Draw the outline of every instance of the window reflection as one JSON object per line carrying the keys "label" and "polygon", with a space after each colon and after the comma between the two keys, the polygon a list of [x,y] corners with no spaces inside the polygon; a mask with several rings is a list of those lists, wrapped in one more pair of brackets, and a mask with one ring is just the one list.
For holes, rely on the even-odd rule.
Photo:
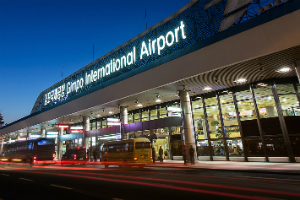
{"label": "window reflection", "polygon": [[164,106],[163,106],[159,108],[160,113],[159,117],[162,118],[166,118],[167,116],[167,108]]}
{"label": "window reflection", "polygon": [[144,110],[143,112],[142,110],[142,121],[149,121],[149,115],[148,110]]}
{"label": "window reflection", "polygon": [[197,98],[193,100],[192,99],[193,117],[194,121],[194,125],[196,137],[198,139],[208,139],[208,137],[205,122],[204,116],[204,112],[203,107],[202,100],[201,98]]}
{"label": "window reflection", "polygon": [[128,113],[128,124],[133,123],[133,114],[132,113]]}
{"label": "window reflection", "polygon": [[90,130],[95,130],[96,128],[96,121],[93,121],[92,124],[92,129]]}
{"label": "window reflection", "polygon": [[271,86],[265,83],[263,84],[258,84],[254,86],[254,92],[259,112],[259,115],[262,127],[263,135],[281,135],[282,133],[277,112],[276,105],[275,107],[275,102],[271,88]]}
{"label": "window reflection", "polygon": [[211,146],[212,144],[214,156],[226,156],[224,142],[224,140],[220,139],[219,140],[211,141]]}
{"label": "window reflection", "polygon": [[197,152],[198,156],[210,156],[209,145],[208,140],[199,140],[197,143]]}
{"label": "window reflection", "polygon": [[261,86],[257,85],[254,89],[255,96],[257,105],[259,111],[259,115],[261,119],[266,118],[276,117],[278,116],[275,104],[274,98],[272,92],[271,87],[267,85]]}
{"label": "window reflection", "polygon": [[242,140],[239,138],[235,138],[237,139],[229,139],[228,138],[227,143],[229,154],[229,156],[243,156],[244,154]]}
{"label": "window reflection", "polygon": [[158,119],[157,114],[157,109],[155,108],[156,109],[151,109],[150,112],[150,120],[153,120]]}
{"label": "window reflection", "polygon": [[284,116],[300,116],[300,110],[299,103],[297,98],[296,93],[292,84],[277,84],[276,87],[280,102],[282,110]]}
{"label": "window reflection", "polygon": [[181,130],[180,132],[181,128],[180,126],[176,126],[174,127],[170,127],[171,135],[174,135],[181,134]]}
{"label": "window reflection", "polygon": [[234,138],[241,137],[238,124],[235,107],[234,105],[233,98],[232,94],[229,91],[229,94],[226,94],[220,95],[220,100],[222,113],[224,125],[225,127],[226,137],[230,138]]}
{"label": "window reflection", "polygon": [[100,129],[101,127],[101,121],[98,119],[96,123],[97,127],[97,129]]}
{"label": "window reflection", "polygon": [[106,120],[107,119],[103,118],[102,123],[102,128],[106,128],[107,126]]}
{"label": "window reflection", "polygon": [[251,93],[249,89],[248,89],[234,93],[236,94],[237,104],[240,115],[240,119],[242,127],[241,128],[245,137],[250,136],[260,136],[256,117],[255,110],[253,102]]}
{"label": "window reflection", "polygon": [[141,117],[139,111],[138,111],[134,113],[134,120],[135,124],[136,122],[140,122],[141,121]]}
{"label": "window reflection", "polygon": [[260,138],[250,138],[252,139],[248,138],[250,139],[245,139],[245,149],[247,152],[249,157],[254,156],[254,157],[257,156],[261,156],[261,157],[265,156],[263,148],[262,142]]}
{"label": "window reflection", "polygon": [[210,137],[211,139],[216,138],[221,138],[223,137],[219,113],[217,102],[217,98],[215,97],[211,97],[213,98],[209,98],[205,99],[205,104],[206,108],[208,125],[209,125]]}

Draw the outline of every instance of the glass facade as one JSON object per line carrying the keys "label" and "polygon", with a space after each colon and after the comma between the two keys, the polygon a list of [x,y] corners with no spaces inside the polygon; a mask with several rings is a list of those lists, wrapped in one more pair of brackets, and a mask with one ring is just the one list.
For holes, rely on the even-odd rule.
{"label": "glass facade", "polygon": [[[246,85],[237,86],[228,90],[217,91],[202,95],[191,97],[191,104],[197,151],[198,156],[205,156],[211,159],[215,156],[220,156],[229,160],[233,157],[274,157],[289,157],[288,148],[291,149],[295,157],[300,157],[300,126],[298,125],[300,121],[300,111],[299,94],[300,86],[295,79],[279,79]],[[170,158],[173,156],[182,156],[182,127],[167,127],[159,129],[147,130],[129,133],[129,138],[134,137],[158,135],[158,139],[153,139],[153,147],[157,150],[161,145],[164,150],[164,158]],[[174,116],[181,117],[180,102],[169,102],[154,106],[137,109],[128,113],[128,123],[144,122]],[[106,127],[106,118],[91,120],[91,130]],[[290,141],[285,141],[287,136]]]}
{"label": "glass facade", "polygon": [[[210,156],[212,160],[214,156],[221,156],[230,158],[235,156],[256,157],[290,157],[287,148],[289,144],[295,157],[300,157],[300,127],[296,124],[300,122],[299,99],[299,85],[296,79],[277,79],[253,84],[234,87],[229,90],[206,94],[196,97],[191,97],[195,134],[197,142],[197,152],[198,156]],[[290,142],[285,141],[284,130],[287,132]],[[284,122],[280,121],[281,117],[278,110],[281,109]]]}

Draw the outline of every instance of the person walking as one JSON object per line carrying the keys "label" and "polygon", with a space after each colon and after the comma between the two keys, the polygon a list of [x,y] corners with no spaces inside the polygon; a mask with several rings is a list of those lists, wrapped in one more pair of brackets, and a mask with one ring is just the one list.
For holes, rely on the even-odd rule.
{"label": "person walking", "polygon": [[152,148],[152,153],[153,163],[155,163],[156,159],[156,153],[155,148]]}
{"label": "person walking", "polygon": [[160,158],[160,162],[163,162],[163,151],[162,146],[160,146],[159,153]]}
{"label": "person walking", "polygon": [[192,145],[191,144],[189,151],[191,162],[191,164],[195,164],[194,155],[195,151]]}

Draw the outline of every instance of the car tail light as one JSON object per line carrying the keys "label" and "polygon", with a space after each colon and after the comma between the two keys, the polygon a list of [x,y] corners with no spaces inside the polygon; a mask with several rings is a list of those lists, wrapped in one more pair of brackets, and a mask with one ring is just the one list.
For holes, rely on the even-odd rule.
{"label": "car tail light", "polygon": [[74,154],[74,160],[76,160],[76,154]]}
{"label": "car tail light", "polygon": [[137,161],[139,159],[135,157],[134,156],[134,161]]}
{"label": "car tail light", "polygon": [[36,156],[35,157],[34,155],[33,160],[36,160]]}
{"label": "car tail light", "polygon": [[55,153],[53,153],[53,158],[55,158]]}
{"label": "car tail light", "polygon": [[152,155],[150,158],[151,159],[153,159]]}
{"label": "car tail light", "polygon": [[88,154],[86,154],[86,159],[88,159]]}

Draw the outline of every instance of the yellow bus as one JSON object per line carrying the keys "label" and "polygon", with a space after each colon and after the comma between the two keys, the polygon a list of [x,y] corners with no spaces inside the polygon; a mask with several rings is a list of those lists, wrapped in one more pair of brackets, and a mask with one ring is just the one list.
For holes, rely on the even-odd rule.
{"label": "yellow bus", "polygon": [[144,164],[152,163],[152,154],[151,143],[149,139],[145,138],[134,138],[130,139],[117,141],[108,142],[103,145],[101,163],[105,165],[106,169],[109,165],[119,165],[120,167],[125,166],[130,166],[134,165],[139,167],[143,167],[146,165]]}

